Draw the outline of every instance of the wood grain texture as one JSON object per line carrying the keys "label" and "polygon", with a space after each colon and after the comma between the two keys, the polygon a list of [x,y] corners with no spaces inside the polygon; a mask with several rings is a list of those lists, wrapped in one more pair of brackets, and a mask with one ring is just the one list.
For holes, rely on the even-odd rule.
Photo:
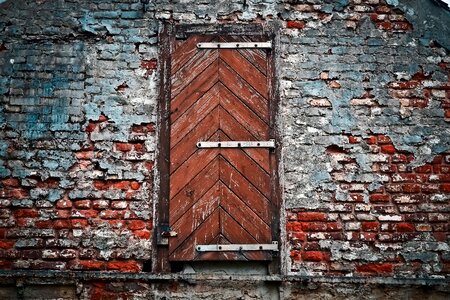
{"label": "wood grain texture", "polygon": [[221,148],[199,149],[195,145],[200,141],[216,141],[239,140],[249,141],[268,140],[270,130],[269,109],[270,103],[268,95],[270,79],[266,74],[271,74],[265,50],[259,49],[220,49],[208,50],[196,48],[196,42],[209,40],[226,41],[253,41],[247,37],[219,37],[191,36],[185,41],[178,44],[173,54],[170,111],[170,166],[169,223],[173,231],[177,232],[177,236],[169,239],[169,260],[174,261],[207,260],[271,260],[271,253],[266,251],[236,252],[197,252],[195,246],[201,244],[264,244],[272,242],[273,205],[271,201],[271,176],[272,172],[271,153],[268,149],[260,148]]}

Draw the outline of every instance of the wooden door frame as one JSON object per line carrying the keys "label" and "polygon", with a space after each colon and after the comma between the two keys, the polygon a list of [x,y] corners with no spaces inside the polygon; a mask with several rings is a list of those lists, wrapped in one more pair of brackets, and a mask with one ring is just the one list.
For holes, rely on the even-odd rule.
{"label": "wooden door frame", "polygon": [[160,83],[158,105],[158,141],[154,187],[154,220],[152,266],[152,272],[170,272],[168,245],[161,236],[164,226],[169,225],[170,155],[170,110],[171,88],[171,56],[176,38],[184,38],[190,35],[245,35],[264,36],[273,43],[273,48],[268,54],[268,58],[271,65],[269,76],[271,76],[271,86],[269,92],[270,97],[269,108],[269,136],[275,139],[277,144],[271,165],[271,181],[271,195],[273,204],[271,229],[273,241],[278,241],[280,252],[274,252],[273,260],[269,265],[269,273],[274,274],[280,274],[282,244],[280,239],[281,231],[280,212],[282,204],[282,197],[279,167],[281,163],[281,137],[278,119],[280,102],[279,87],[276,74],[276,59],[279,52],[279,35],[280,24],[275,21],[263,24],[206,24],[183,25],[166,22],[161,23],[159,34],[159,65]]}

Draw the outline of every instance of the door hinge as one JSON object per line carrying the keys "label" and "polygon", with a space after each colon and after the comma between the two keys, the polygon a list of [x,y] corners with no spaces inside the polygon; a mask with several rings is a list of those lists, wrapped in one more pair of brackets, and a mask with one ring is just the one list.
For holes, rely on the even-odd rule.
{"label": "door hinge", "polygon": [[225,244],[203,245],[196,245],[195,247],[196,251],[201,252],[213,252],[236,251],[273,251],[278,252],[278,242],[274,241],[270,244]]}
{"label": "door hinge", "polygon": [[198,43],[197,46],[200,49],[217,49],[219,48],[228,49],[271,49],[272,47],[272,42],[268,41],[270,42],[221,42],[223,43],[216,42],[212,42]]}
{"label": "door hinge", "polygon": [[274,138],[268,141],[223,141],[213,142],[201,141],[197,142],[197,147],[200,148],[274,148],[276,147]]}
{"label": "door hinge", "polygon": [[168,245],[168,238],[175,237],[177,236],[177,232],[173,231],[169,225],[165,224],[160,224],[162,225],[157,226],[157,244],[160,245]]}

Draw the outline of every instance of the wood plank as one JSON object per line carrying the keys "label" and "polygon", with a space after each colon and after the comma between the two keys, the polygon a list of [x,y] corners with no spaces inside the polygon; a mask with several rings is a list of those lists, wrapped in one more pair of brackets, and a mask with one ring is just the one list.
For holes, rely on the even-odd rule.
{"label": "wood plank", "polygon": [[268,140],[268,128],[266,124],[251,110],[244,104],[232,93],[224,86],[220,83],[219,83],[220,104],[222,108],[235,118],[238,122],[252,134],[255,140]]}
{"label": "wood plank", "polygon": [[214,38],[213,36],[201,35],[194,35],[187,38],[189,39],[182,41],[178,40],[177,42],[179,42],[175,50],[172,55],[171,68],[171,74],[174,74],[185,64],[196,54],[198,50],[197,47],[197,43],[202,42],[211,42]]}
{"label": "wood plank", "polygon": [[[226,111],[220,107],[219,110],[219,121],[221,130],[232,140],[237,141],[250,141],[255,139],[250,132],[246,128],[242,126]],[[243,148],[242,150],[267,172],[270,173],[270,164],[269,149],[261,148]]]}
{"label": "wood plank", "polygon": [[268,101],[254,90],[252,86],[250,85],[225,63],[221,60],[219,60],[219,80],[237,97],[244,103],[254,112],[267,124],[269,119]]}
{"label": "wood plank", "polygon": [[219,209],[218,209],[212,213],[193,233],[176,249],[170,254],[170,261],[188,261],[194,259],[197,254],[197,252],[194,247],[199,244],[205,244],[209,240],[217,236],[220,232],[220,225]]}
{"label": "wood plank", "polygon": [[267,77],[262,73],[238,52],[231,49],[220,49],[219,53],[220,55],[220,59],[227,63],[227,64],[247,82],[266,99],[268,99]]}
{"label": "wood plank", "polygon": [[223,157],[246,178],[267,198],[270,198],[270,179],[269,175],[244,153],[236,149],[221,149],[220,152],[221,156]]}
{"label": "wood plank", "polygon": [[220,159],[216,158],[187,184],[177,195],[170,199],[170,213],[169,224],[173,224],[199,199],[219,180],[219,160]]}
{"label": "wood plank", "polygon": [[184,136],[177,146],[172,149],[170,157],[170,172],[172,173],[185,161],[198,149],[196,145],[198,141],[207,141],[219,128],[219,107],[217,107],[210,113],[193,128],[190,133]]}
{"label": "wood plank", "polygon": [[[237,49],[237,51],[251,63],[260,71],[265,75],[267,75],[267,56],[266,49]],[[269,38],[256,41],[254,41],[247,36],[222,36],[218,39],[222,42],[260,42],[260,41],[264,42],[268,41]]]}
{"label": "wood plank", "polygon": [[183,188],[199,173],[219,154],[219,150],[215,149],[200,149],[194,153],[189,160],[185,161],[175,172],[171,174],[170,179],[170,200]]}
{"label": "wood plank", "polygon": [[218,51],[215,49],[211,50],[206,50],[198,51],[196,55],[187,63],[174,74],[172,75],[171,82],[171,92],[172,98],[176,96],[200,74],[204,70],[213,62],[218,59]]}
{"label": "wood plank", "polygon": [[216,84],[186,111],[186,113],[184,114],[173,123],[171,127],[171,142],[170,140],[171,149],[186,135],[209,113],[219,104],[219,84]]}
{"label": "wood plank", "polygon": [[177,236],[170,239],[170,249],[175,249],[189,237],[205,220],[211,216],[211,215],[219,206],[221,195],[221,186],[220,181],[217,181],[215,185],[211,188],[187,210],[178,220],[171,225],[172,229],[177,232]]}
{"label": "wood plank", "polygon": [[218,79],[218,59],[210,64],[202,73],[200,73],[196,79],[192,81],[192,83],[188,85],[175,97],[171,101],[170,107],[171,113],[170,118],[172,123],[173,122],[178,119],[181,115],[185,113],[187,109],[193,105],[197,101],[209,90],[217,83]]}
{"label": "wood plank", "polygon": [[254,237],[249,234],[239,223],[222,208],[220,208],[220,232],[229,240],[231,244],[254,244],[259,243],[254,238]]}
{"label": "wood plank", "polygon": [[227,187],[235,193],[238,197],[244,201],[251,202],[250,208],[267,224],[271,224],[271,213],[270,209],[269,209],[271,205],[269,199],[262,194],[241,174],[225,160],[221,156],[219,160],[220,175],[220,179],[224,184]]}
{"label": "wood plank", "polygon": [[253,199],[241,199],[236,196],[227,186],[222,183],[220,186],[221,188],[220,206],[232,217],[237,221],[240,226],[244,229],[254,238],[257,243],[271,243],[271,230],[268,224],[265,223],[255,212],[251,210],[249,206],[253,205]]}
{"label": "wood plank", "polygon": [[[239,244],[243,243],[252,244],[256,243],[251,235],[250,235],[230,216],[223,210],[220,210],[221,230],[227,239],[233,244]],[[245,257],[252,260],[271,260],[271,254],[264,251],[251,251],[242,253]]]}

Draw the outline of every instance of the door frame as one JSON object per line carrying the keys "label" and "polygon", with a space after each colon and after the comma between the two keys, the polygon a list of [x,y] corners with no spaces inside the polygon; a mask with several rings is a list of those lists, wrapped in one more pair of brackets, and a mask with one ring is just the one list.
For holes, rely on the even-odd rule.
{"label": "door frame", "polygon": [[281,152],[282,144],[278,118],[280,105],[279,86],[277,78],[277,56],[279,52],[279,34],[280,25],[277,21],[261,24],[177,24],[167,21],[160,24],[159,37],[159,59],[158,67],[160,75],[157,122],[158,126],[157,137],[158,142],[155,166],[154,194],[153,235],[152,272],[172,272],[168,257],[168,244],[161,234],[166,230],[169,223],[170,157],[170,117],[171,81],[171,55],[176,38],[185,38],[190,35],[252,35],[263,36],[272,42],[272,50],[268,54],[270,67],[271,85],[269,92],[270,99],[269,106],[269,136],[275,139],[277,146],[274,151],[274,158],[271,162],[271,181],[271,193],[273,206],[271,230],[273,240],[278,242],[281,250],[273,253],[273,259],[269,264],[269,274],[281,274],[281,255],[283,251],[283,245],[280,239],[283,233],[281,226],[284,222],[280,220],[282,203],[282,192],[280,182]]}

